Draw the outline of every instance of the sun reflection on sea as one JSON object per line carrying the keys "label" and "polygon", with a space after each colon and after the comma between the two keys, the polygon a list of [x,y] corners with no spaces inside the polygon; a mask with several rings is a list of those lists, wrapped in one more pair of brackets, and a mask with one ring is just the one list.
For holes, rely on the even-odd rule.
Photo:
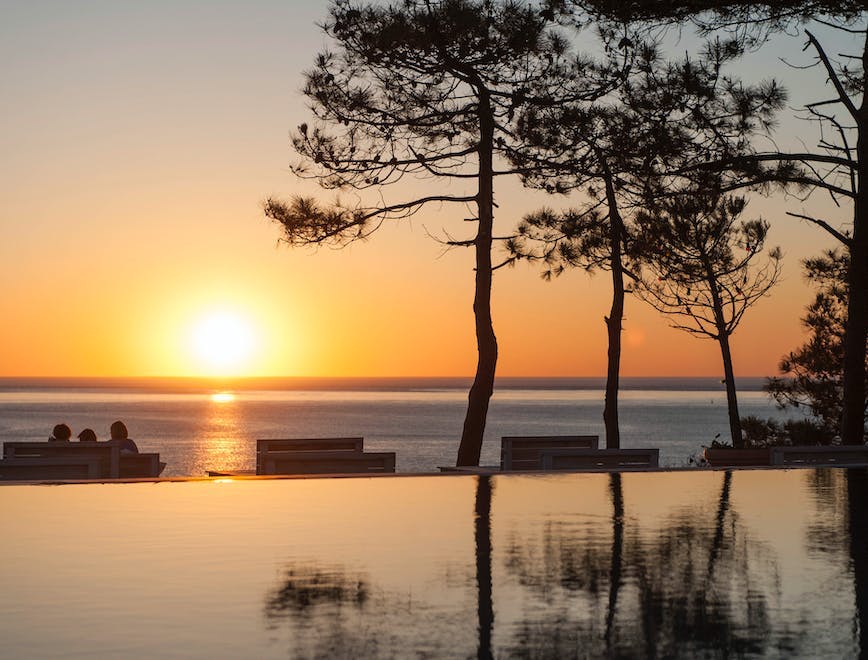
{"label": "sun reflection on sea", "polygon": [[239,407],[242,403],[233,392],[222,391],[211,394],[207,412],[196,441],[195,462],[203,471],[212,470],[237,470],[245,468],[250,459],[251,451],[250,442],[241,437],[241,411]]}

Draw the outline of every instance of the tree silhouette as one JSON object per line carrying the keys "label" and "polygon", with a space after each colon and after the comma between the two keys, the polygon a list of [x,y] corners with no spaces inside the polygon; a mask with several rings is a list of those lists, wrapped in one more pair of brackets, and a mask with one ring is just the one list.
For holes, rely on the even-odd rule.
{"label": "tree silhouette", "polygon": [[[717,40],[706,43],[699,56],[673,61],[664,60],[658,46],[652,41],[633,41],[642,35],[622,38],[625,54],[618,85],[607,96],[592,103],[526,108],[518,127],[536,150],[518,154],[534,161],[522,176],[527,185],[560,192],[576,190],[585,193],[585,199],[575,208],[559,213],[546,208],[525,217],[518,230],[517,237],[506,244],[514,257],[545,262],[544,278],[561,274],[566,267],[611,271],[612,303],[606,322],[608,342],[608,361],[604,416],[607,447],[619,447],[618,398],[622,329],[627,279],[636,279],[639,266],[631,235],[630,220],[633,213],[659,197],[672,195],[671,179],[659,176],[660,163],[682,162],[688,153],[709,152],[714,140],[745,141],[752,131],[769,125],[784,99],[779,85],[747,86],[725,74],[726,66],[742,53],[736,43]],[[718,119],[718,136],[709,139],[706,129],[696,121],[712,109]],[[608,61],[612,77],[618,70],[611,56]]]}
{"label": "tree silhouette", "polygon": [[609,487],[612,503],[612,553],[609,583],[609,593],[606,618],[605,636],[607,655],[610,655],[614,640],[614,624],[618,606],[618,597],[622,580],[624,543],[625,510],[621,477],[621,473],[609,473]]}
{"label": "tree silhouette", "polygon": [[[549,279],[554,275],[559,275],[568,267],[580,267],[588,271],[609,270],[612,281],[612,300],[609,314],[604,319],[607,330],[607,375],[603,417],[606,435],[606,448],[620,448],[620,438],[618,416],[618,397],[620,374],[621,340],[626,292],[625,277],[633,277],[630,262],[630,235],[627,225],[620,212],[615,192],[614,178],[608,173],[603,174],[607,202],[590,204],[588,208],[556,212],[550,209],[542,209],[526,216],[518,227],[517,236],[510,244],[510,250],[517,258],[540,259],[547,265],[542,277]],[[542,248],[535,252],[531,246],[532,242],[541,244]]]}
{"label": "tree silhouette", "polygon": [[[796,151],[745,149],[723,143],[718,159],[696,161],[694,167],[710,167],[731,175],[730,190],[747,186],[765,188],[775,182],[806,196],[817,189],[828,192],[836,203],[844,199],[853,204],[852,228],[837,229],[830,220],[801,213],[790,214],[821,227],[848,251],[848,296],[844,343],[841,434],[844,444],[863,444],[865,435],[866,351],[868,344],[868,187],[864,183],[868,149],[868,101],[865,97],[868,68],[868,8],[862,0],[774,0],[762,2],[715,0],[685,0],[661,3],[645,0],[621,4],[613,0],[551,0],[554,10],[581,8],[583,12],[590,11],[607,20],[662,24],[690,21],[706,33],[723,28],[735,33],[741,41],[759,45],[772,33],[795,30],[811,20],[838,31],[834,46],[838,54],[831,54],[812,31],[805,29],[806,47],[814,53],[814,65],[801,68],[821,70],[831,95],[804,106],[804,116],[819,127],[820,135],[815,148]],[[839,40],[852,39],[853,52],[840,52]],[[707,114],[709,127],[714,131],[715,116]]]}
{"label": "tree silhouette", "polygon": [[[317,561],[300,561],[296,559],[282,567],[273,586],[266,592],[263,610],[264,623],[273,642],[283,639],[287,645],[286,655],[295,658],[342,658],[401,657],[409,652],[438,657],[470,649],[475,642],[465,621],[465,611],[459,607],[447,608],[439,607],[416,594],[386,588],[376,582],[368,573],[357,571],[337,563],[328,564]],[[435,617],[438,624],[430,625]]]}
{"label": "tree silhouette", "polygon": [[322,604],[337,604],[344,603],[362,606],[369,599],[371,588],[366,576],[349,576],[343,569],[314,565],[288,566],[282,575],[280,586],[269,592],[266,600],[265,615],[269,622],[279,621],[294,614],[305,616]]}
{"label": "tree silhouette", "polygon": [[[473,192],[449,194],[438,193],[390,202],[326,205],[306,197],[287,202],[271,199],[265,203],[265,215],[281,224],[284,240],[292,245],[328,244],[341,246],[370,236],[385,221],[405,219],[431,203],[474,207],[476,232],[470,239],[446,237],[446,245],[472,247],[475,253],[474,313],[478,358],[457,458],[457,465],[478,465],[498,354],[490,303],[493,272],[492,247],[494,240],[494,178],[517,173],[510,156],[525,147],[513,129],[517,114],[528,105],[564,102],[563,81],[567,71],[583,68],[583,61],[570,55],[568,45],[538,9],[512,0],[407,0],[388,6],[333,0],[324,29],[338,47],[336,52],[322,52],[307,77],[305,89],[317,121],[316,126],[300,125],[292,143],[304,159],[294,173],[317,179],[323,187],[333,189],[382,189],[414,177],[451,180],[462,186],[475,185]],[[570,87],[569,95],[593,97],[605,92],[605,83],[588,70],[581,85]]]}
{"label": "tree silhouette", "polygon": [[474,516],[474,529],[477,595],[478,630],[479,636],[477,656],[480,660],[493,658],[491,639],[494,622],[494,615],[492,591],[492,552],[491,529],[491,511],[493,488],[492,478],[488,475],[478,475],[477,481]]}
{"label": "tree silhouette", "polygon": [[[839,435],[842,415],[844,343],[847,311],[847,271],[849,259],[841,250],[829,250],[819,257],[803,261],[808,281],[819,289],[814,300],[808,307],[802,322],[809,334],[805,343],[782,358],[779,366],[782,376],[769,379],[766,388],[782,407],[807,407],[822,429],[829,436]],[[862,405],[868,409],[868,401]]]}
{"label": "tree silhouette", "polygon": [[538,601],[525,607],[536,613],[517,625],[502,654],[512,657],[707,657],[758,655],[799,650],[809,632],[794,631],[789,622],[774,615],[774,602],[780,578],[776,558],[768,546],[759,541],[732,506],[733,474],[724,472],[715,510],[699,505],[686,506],[661,520],[662,526],[649,533],[644,520],[631,515],[623,495],[622,475],[610,475],[608,487],[612,504],[611,541],[600,533],[602,525],[570,524],[563,519],[546,525],[539,539],[525,536],[516,538],[508,550],[506,572]]}
{"label": "tree silhouette", "polygon": [[848,525],[850,558],[855,596],[855,603],[854,629],[858,630],[858,642],[861,655],[868,653],[868,474],[863,470],[850,469],[846,471],[848,501]]}
{"label": "tree silhouette", "polygon": [[[591,188],[590,200],[584,207],[558,212],[546,208],[526,216],[519,225],[516,238],[507,244],[512,257],[541,261],[547,265],[542,275],[548,279],[563,272],[566,267],[580,267],[590,272],[601,269],[610,271],[612,280],[612,301],[609,315],[604,318],[607,327],[608,349],[606,392],[603,414],[608,448],[620,448],[618,401],[622,328],[625,292],[625,273],[629,275],[629,233],[620,209],[614,163],[617,146],[623,136],[615,132],[624,126],[611,109],[593,108],[570,108],[561,106],[544,112],[530,111],[524,120],[522,128],[541,151],[552,157],[554,149],[569,154],[569,162],[553,162],[523,176],[527,184],[539,186],[551,186],[552,175],[561,175],[557,180],[562,190],[580,187]],[[597,192],[595,185],[602,186],[602,193]]]}
{"label": "tree silhouette", "polygon": [[643,251],[647,253],[641,284],[636,289],[638,295],[658,310],[672,317],[672,326],[692,334],[715,339],[719,344],[724,368],[731,439],[734,448],[743,446],[729,339],[747,310],[766,294],[776,282],[780,273],[780,249],[768,250],[764,263],[757,265],[754,260],[763,250],[769,224],[763,220],[737,221],[745,206],[745,198],[720,196],[714,193],[696,191],[659,201],[651,210],[639,212],[636,217]]}

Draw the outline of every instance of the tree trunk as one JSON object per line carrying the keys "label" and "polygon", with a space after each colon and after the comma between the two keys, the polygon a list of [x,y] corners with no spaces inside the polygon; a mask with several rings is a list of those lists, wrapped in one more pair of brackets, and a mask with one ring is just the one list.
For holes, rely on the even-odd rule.
{"label": "tree trunk", "polygon": [[708,258],[704,258],[703,262],[712,297],[712,301],[717,332],[717,340],[720,346],[724,370],[731,440],[733,448],[743,448],[740,420],[734,377],[731,352],[729,340],[730,332],[727,328],[723,314],[723,303],[720,297],[716,278]]}
{"label": "tree trunk", "polygon": [[730,431],[733,448],[743,448],[740,420],[738,409],[737,397],[734,378],[729,340],[729,336],[725,331],[721,332],[719,330],[718,340],[721,350],[724,368]]}
{"label": "tree trunk", "polygon": [[611,175],[606,168],[605,182],[610,222],[610,267],[612,276],[613,292],[610,314],[605,320],[608,334],[608,359],[605,401],[603,414],[606,436],[606,447],[610,449],[620,448],[618,412],[619,376],[620,368],[622,323],[625,297],[623,267],[621,260],[621,240],[623,228],[623,222],[620,216]]}
{"label": "tree trunk", "polygon": [[613,529],[612,554],[610,570],[610,576],[609,595],[607,608],[605,637],[607,656],[613,656],[612,649],[614,630],[615,615],[617,611],[618,596],[622,578],[624,534],[624,525],[625,513],[621,477],[621,473],[610,473],[609,478],[609,488],[611,496],[613,509],[612,520]]}
{"label": "tree trunk", "polygon": [[491,521],[491,508],[493,487],[491,477],[480,475],[477,479],[477,487],[475,507],[475,532],[478,621],[478,632],[479,636],[477,658],[487,660],[493,657],[491,640],[494,618],[492,594]]}
{"label": "tree trunk", "polygon": [[858,647],[863,658],[868,652],[868,477],[864,470],[852,470],[846,470],[848,514],[847,518],[849,537],[850,570],[852,571],[855,596],[855,613],[853,629],[858,629]]}
{"label": "tree trunk", "polygon": [[482,90],[479,94],[479,116],[480,128],[478,188],[478,231],[475,241],[475,256],[476,260],[474,310],[478,357],[475,378],[469,393],[467,410],[457,460],[457,466],[478,466],[480,457],[489,403],[493,391],[498,349],[491,316],[492,265],[491,258],[493,223],[493,144],[494,122],[488,93]]}
{"label": "tree trunk", "polygon": [[710,582],[713,575],[716,562],[723,544],[726,516],[729,509],[731,485],[732,481],[732,470],[725,470],[722,488],[718,504],[718,508],[716,517],[715,532],[710,551],[706,575]]}
{"label": "tree trunk", "polygon": [[[858,185],[854,206],[853,236],[850,246],[850,261],[848,271],[848,310],[844,341],[843,392],[843,414],[841,424],[842,444],[855,445],[864,444],[866,332],[868,334],[868,236],[865,225],[868,221],[868,133],[868,99],[863,98],[857,121],[858,132],[857,151]],[[868,38],[863,48],[863,64],[868,67]]]}

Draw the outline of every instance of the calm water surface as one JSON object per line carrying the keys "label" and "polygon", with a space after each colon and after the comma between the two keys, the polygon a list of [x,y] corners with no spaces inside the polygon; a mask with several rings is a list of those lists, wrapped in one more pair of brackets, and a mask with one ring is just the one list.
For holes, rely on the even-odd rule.
{"label": "calm water surface", "polygon": [[49,486],[0,486],[4,538],[0,546],[0,635],[3,657],[341,658],[476,657],[582,658],[587,657],[748,657],[855,658],[868,649],[868,471],[829,469],[474,477],[440,476]]}
{"label": "calm water surface", "polygon": [[[224,391],[211,385],[181,381],[132,380],[50,381],[0,381],[0,440],[44,440],[55,423],[65,421],[77,432],[89,426],[103,439],[111,422],[122,418],[142,451],[157,451],[168,464],[164,476],[203,475],[209,469],[254,469],[256,438],[362,436],[369,451],[396,451],[398,472],[433,472],[440,465],[454,465],[466,405],[467,383],[460,379],[341,379],[250,383]],[[623,447],[659,447],[663,465],[685,465],[718,435],[728,436],[725,392],[718,379],[626,379],[620,406]],[[492,400],[482,458],[483,464],[499,463],[500,437],[507,435],[570,434],[604,434],[602,379],[503,379]],[[745,379],[740,396],[740,414],[784,418],[759,388],[762,379]]]}

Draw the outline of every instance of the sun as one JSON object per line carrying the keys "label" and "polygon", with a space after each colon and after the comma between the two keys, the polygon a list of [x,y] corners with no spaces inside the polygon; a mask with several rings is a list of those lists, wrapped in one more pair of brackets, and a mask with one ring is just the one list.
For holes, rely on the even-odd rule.
{"label": "sun", "polygon": [[256,343],[255,333],[252,324],[240,314],[229,311],[215,311],[202,318],[194,325],[191,336],[192,349],[202,368],[212,375],[238,375],[248,366]]}

